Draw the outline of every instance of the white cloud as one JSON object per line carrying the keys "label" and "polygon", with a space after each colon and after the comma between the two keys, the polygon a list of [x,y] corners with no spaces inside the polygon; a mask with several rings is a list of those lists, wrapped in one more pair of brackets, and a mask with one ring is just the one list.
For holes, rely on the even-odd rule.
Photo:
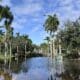
{"label": "white cloud", "polygon": [[18,18],[14,19],[13,24],[12,22],[12,26],[15,30],[19,30],[18,31],[24,28],[25,27],[24,24],[27,24],[27,19],[22,17],[23,18]]}
{"label": "white cloud", "polygon": [[28,22],[26,18],[19,18],[21,19],[17,19],[17,22],[22,25],[26,23],[27,25],[27,21]]}
{"label": "white cloud", "polygon": [[64,0],[66,1],[62,0],[57,0],[59,1],[61,6],[63,6],[71,4],[73,1],[74,0]]}
{"label": "white cloud", "polygon": [[[6,4],[12,7],[11,8],[11,9],[13,13],[15,19],[12,25],[14,28],[14,29],[19,31],[20,30],[25,28],[23,27],[28,25],[26,24],[30,22],[35,22],[32,24],[37,24],[35,25],[36,27],[35,27],[32,25],[29,24],[31,28],[32,26],[34,27],[30,30],[30,29],[29,27],[30,32],[29,33],[30,35],[34,34],[35,36],[37,31],[40,36],[42,40],[43,39],[48,35],[47,34],[46,32],[42,30],[41,29],[43,28],[39,27],[40,26],[42,23],[42,26],[46,18],[47,17],[42,14],[52,14],[56,13],[58,16],[61,24],[63,24],[65,20],[66,21],[68,19],[74,20],[80,16],[80,0],[47,0],[47,2],[50,2],[48,3],[47,4],[45,0],[22,0],[22,2],[24,2],[19,5],[15,5],[15,7],[13,3],[11,3],[11,0],[3,0],[1,4],[0,2],[0,4],[6,5]],[[28,20],[28,18],[25,18],[30,16],[32,18]],[[17,17],[20,16],[21,16],[21,18]],[[44,19],[41,17],[44,16]],[[37,27],[36,25],[40,25],[38,26]],[[40,32],[39,32],[40,30],[42,31]],[[33,2],[35,1],[35,3]],[[25,14],[25,17],[24,16]]]}
{"label": "white cloud", "polygon": [[41,27],[39,26],[35,27],[29,32],[29,34],[33,34],[41,29]]}
{"label": "white cloud", "polygon": [[60,22],[60,26],[59,27],[63,28],[63,25],[66,20],[68,20],[68,19],[73,21],[77,19],[80,15],[80,0],[75,0],[77,1],[73,0],[64,0],[66,1],[62,0],[56,0],[56,5],[55,3],[56,8],[53,10],[47,13],[48,16],[49,14],[52,15],[55,13],[57,14]]}
{"label": "white cloud", "polygon": [[11,1],[12,0],[2,0],[0,3],[0,5],[6,6],[4,5],[12,6]]}
{"label": "white cloud", "polygon": [[[25,18],[27,17],[22,18],[18,18],[18,16],[24,16],[22,15],[29,16],[27,15],[34,16],[38,15],[39,17],[38,12],[42,10],[42,8],[43,8],[41,4],[37,3],[33,3],[33,0],[23,0],[23,4],[14,6],[12,5],[11,0],[5,0],[7,1],[3,0],[1,4],[3,5],[7,5],[11,7],[12,12],[14,16],[14,20],[12,24],[12,25],[16,31],[16,28],[18,30],[19,28],[19,30],[24,28],[23,25],[23,24],[27,24],[27,20],[29,20]],[[38,28],[35,28],[31,31],[34,32],[38,30]],[[39,19],[34,19],[36,21]]]}
{"label": "white cloud", "polygon": [[23,28],[24,27],[20,24],[16,22],[14,22],[13,21],[12,26],[15,30],[19,30]]}
{"label": "white cloud", "polygon": [[[64,0],[66,1],[62,0],[55,0],[59,2],[60,3],[56,4],[58,6],[59,4],[59,7],[56,7],[55,11],[51,11],[51,12],[47,14],[52,14],[57,13],[58,14],[61,21],[62,22],[63,22],[68,19],[74,20],[80,16],[80,3],[79,5],[80,1],[80,0],[75,0],[77,1],[73,0]],[[78,10],[75,8],[76,6],[78,9]]]}
{"label": "white cloud", "polygon": [[33,4],[29,4],[18,6],[14,7],[13,10],[16,15],[32,15],[37,12],[42,10],[42,6],[38,3],[31,3]]}

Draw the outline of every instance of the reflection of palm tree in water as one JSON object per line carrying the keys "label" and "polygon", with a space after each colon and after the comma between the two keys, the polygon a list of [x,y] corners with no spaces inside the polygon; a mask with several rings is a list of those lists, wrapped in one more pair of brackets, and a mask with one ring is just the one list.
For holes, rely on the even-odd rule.
{"label": "reflection of palm tree in water", "polygon": [[[12,75],[11,71],[12,72],[11,68],[11,64],[10,60],[8,61],[7,61],[6,65],[4,62],[4,65],[3,65],[1,70],[3,74],[4,72],[4,75],[8,75],[11,76]],[[6,80],[5,78],[4,80]],[[8,79],[7,78],[7,80],[8,80]],[[10,80],[10,79],[9,78],[9,80]]]}
{"label": "reflection of palm tree in water", "polygon": [[[48,77],[48,80],[53,80],[53,76],[51,74],[49,79]],[[56,80],[56,79],[55,78],[55,80]]]}
{"label": "reflection of palm tree in water", "polygon": [[9,73],[5,72],[3,71],[4,70],[0,71],[0,79],[5,80],[12,80],[12,77]]}

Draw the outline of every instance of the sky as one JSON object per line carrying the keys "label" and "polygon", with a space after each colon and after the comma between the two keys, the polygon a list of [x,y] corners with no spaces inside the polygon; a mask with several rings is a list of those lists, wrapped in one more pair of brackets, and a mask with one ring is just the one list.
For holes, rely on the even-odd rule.
{"label": "sky", "polygon": [[45,31],[43,25],[47,17],[47,15],[52,15],[56,13],[60,21],[60,25],[62,25],[66,20],[71,19],[69,20],[74,20],[78,18],[80,15],[80,0],[3,0],[0,4],[3,5],[8,5],[11,9],[12,12],[14,16],[14,20],[12,24],[12,27],[14,27],[14,33],[19,32],[20,32],[21,36],[22,34],[26,34],[30,36],[28,37],[31,38],[33,42],[34,43],[39,44],[43,42],[45,38],[48,34]]}

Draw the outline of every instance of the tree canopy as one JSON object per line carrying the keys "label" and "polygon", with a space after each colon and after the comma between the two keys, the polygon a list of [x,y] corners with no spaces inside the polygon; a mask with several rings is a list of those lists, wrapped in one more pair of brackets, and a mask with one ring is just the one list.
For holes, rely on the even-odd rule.
{"label": "tree canopy", "polygon": [[59,21],[56,14],[55,13],[52,17],[52,15],[48,15],[48,18],[46,20],[44,25],[45,31],[49,32],[50,34],[54,34],[52,33],[54,32],[58,29]]}
{"label": "tree canopy", "polygon": [[67,21],[64,26],[65,28],[58,33],[58,37],[56,37],[61,39],[62,48],[67,50],[67,53],[71,54],[69,53],[74,54],[72,53],[78,54],[80,51],[80,19],[79,18],[75,21]]}

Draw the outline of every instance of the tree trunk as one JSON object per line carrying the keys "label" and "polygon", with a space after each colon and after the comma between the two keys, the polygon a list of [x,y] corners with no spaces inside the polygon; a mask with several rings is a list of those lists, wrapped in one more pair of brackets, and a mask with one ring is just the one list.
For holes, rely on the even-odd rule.
{"label": "tree trunk", "polygon": [[25,62],[26,60],[26,43],[25,45]]}
{"label": "tree trunk", "polygon": [[53,57],[54,59],[55,55],[55,50],[54,39],[52,42],[53,50],[52,58]]}
{"label": "tree trunk", "polygon": [[18,46],[17,45],[17,55],[19,51]]}
{"label": "tree trunk", "polygon": [[19,51],[19,47],[17,45],[17,63],[18,63]]}
{"label": "tree trunk", "polygon": [[4,61],[5,65],[7,61],[6,57],[7,59],[7,42],[5,40],[5,59]]}
{"label": "tree trunk", "polygon": [[10,59],[12,56],[12,50],[11,41],[10,44]]}
{"label": "tree trunk", "polygon": [[7,56],[7,50],[8,46],[6,36],[7,38],[6,33],[7,35],[7,31],[5,31],[5,56],[4,63],[6,66],[7,58],[6,60]]}
{"label": "tree trunk", "polygon": [[0,55],[1,53],[1,43],[0,45]]}
{"label": "tree trunk", "polygon": [[61,51],[61,40],[59,38],[59,54],[60,56],[62,52]]}
{"label": "tree trunk", "polygon": [[10,47],[10,55],[9,66],[9,71],[10,69],[11,62],[12,56],[12,49],[11,42],[9,43]]}

